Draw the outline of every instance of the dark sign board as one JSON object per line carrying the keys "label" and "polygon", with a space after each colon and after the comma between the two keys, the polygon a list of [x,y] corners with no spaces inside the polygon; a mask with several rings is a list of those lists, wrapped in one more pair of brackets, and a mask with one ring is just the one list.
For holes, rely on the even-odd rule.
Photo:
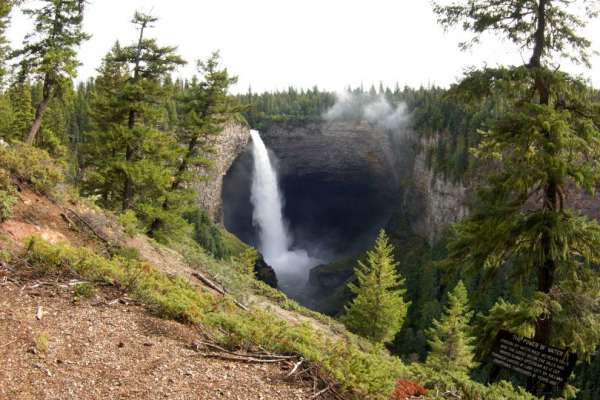
{"label": "dark sign board", "polygon": [[491,360],[495,365],[506,368],[543,383],[555,387],[560,387],[564,385],[573,371],[578,357],[568,351],[544,345],[534,341],[511,333],[507,331],[499,331],[496,341],[491,354]]}

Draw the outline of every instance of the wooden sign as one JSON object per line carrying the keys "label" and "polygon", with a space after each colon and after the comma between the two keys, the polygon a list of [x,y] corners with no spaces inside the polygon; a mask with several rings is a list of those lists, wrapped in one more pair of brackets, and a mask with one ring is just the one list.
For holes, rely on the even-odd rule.
{"label": "wooden sign", "polygon": [[496,341],[491,354],[491,361],[496,365],[514,371],[527,377],[538,381],[553,387],[561,387],[566,383],[576,364],[577,356],[566,350],[550,347],[534,341],[511,333],[507,331],[500,331],[496,337]]}

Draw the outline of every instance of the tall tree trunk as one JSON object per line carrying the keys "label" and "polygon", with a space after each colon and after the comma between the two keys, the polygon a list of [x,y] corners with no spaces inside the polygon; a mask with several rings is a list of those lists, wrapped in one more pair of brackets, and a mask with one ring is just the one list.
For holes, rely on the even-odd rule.
{"label": "tall tree trunk", "polygon": [[[129,173],[125,172],[125,178],[122,199],[122,210],[124,211],[129,209],[133,200],[134,190],[134,183]],[[140,32],[134,65],[134,71],[133,82],[137,83],[139,80],[141,57],[144,33],[147,24],[145,21],[140,28]],[[132,107],[129,111],[128,120],[128,128],[131,132],[135,128],[136,120],[136,110]],[[125,162],[128,164],[133,160],[135,152],[130,143],[127,143]]]}
{"label": "tall tree trunk", "polygon": [[35,118],[26,138],[26,144],[32,145],[34,142],[39,131],[41,127],[43,116],[48,106],[51,97],[51,93],[52,83],[50,75],[48,73],[45,75],[42,95],[42,99],[36,108]]}
{"label": "tall tree trunk", "polygon": [[532,67],[537,68],[541,66],[541,59],[544,53],[546,45],[546,37],[545,33],[546,29],[546,9],[551,0],[539,0],[537,16],[537,24],[536,31],[534,35],[534,47],[532,55],[528,66]]}

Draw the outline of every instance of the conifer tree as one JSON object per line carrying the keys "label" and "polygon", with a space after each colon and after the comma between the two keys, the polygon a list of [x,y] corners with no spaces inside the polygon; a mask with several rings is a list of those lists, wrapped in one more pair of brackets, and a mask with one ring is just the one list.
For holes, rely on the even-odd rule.
{"label": "conifer tree", "polygon": [[474,361],[474,339],[470,334],[470,329],[469,325],[473,315],[468,306],[468,294],[463,282],[459,281],[455,288],[448,294],[448,303],[441,318],[433,320],[433,325],[428,331],[428,343],[431,349],[426,361],[426,365],[439,372],[461,375],[465,377],[477,365]]}
{"label": "conifer tree", "polygon": [[228,93],[229,87],[236,82],[237,78],[229,76],[228,70],[219,68],[219,53],[214,53],[207,61],[198,63],[199,70],[202,80],[194,80],[188,89],[183,92],[179,99],[181,118],[177,132],[177,141],[181,146],[181,156],[177,163],[172,181],[165,195],[162,206],[162,210],[157,210],[157,214],[150,227],[149,234],[154,236],[157,230],[163,228],[166,223],[187,211],[193,204],[195,199],[192,184],[203,178],[200,172],[202,167],[210,167],[206,154],[211,151],[210,144],[213,137],[221,133],[226,122],[231,121],[240,110],[239,106],[231,99]]}
{"label": "conifer tree", "polygon": [[9,17],[15,2],[14,0],[4,0],[0,2],[0,83],[3,83],[4,77],[6,73],[5,64],[4,64],[9,51],[7,40],[5,34],[7,28],[9,24]]}
{"label": "conifer tree", "polygon": [[[516,286],[528,284],[536,288],[532,295],[524,295],[516,305],[501,301],[493,307],[480,330],[483,344],[490,344],[499,328],[530,336],[540,343],[571,349],[583,356],[591,354],[600,342],[600,320],[599,309],[600,278],[596,269],[590,266],[600,263],[600,225],[570,207],[569,197],[576,191],[586,190],[593,192],[600,182],[600,106],[592,90],[586,83],[563,72],[551,63],[563,56],[588,65],[590,41],[578,33],[589,18],[597,16],[597,2],[585,1],[567,2],[547,0],[526,1],[500,0],[468,0],[434,7],[442,24],[448,27],[458,24],[474,34],[474,43],[484,32],[496,32],[532,52],[526,65],[515,67],[488,68],[470,72],[452,92],[468,106],[477,106],[489,98],[501,98],[502,107],[482,131],[480,143],[473,153],[480,161],[483,181],[470,217],[455,226],[449,249],[448,266],[480,273],[491,278],[501,269],[511,271],[506,274]],[[528,389],[538,394],[543,388],[530,380]]]}
{"label": "conifer tree", "polygon": [[29,82],[24,83],[17,83],[10,88],[7,93],[11,101],[13,113],[13,119],[10,128],[10,139],[15,140],[21,140],[29,130],[31,121],[33,121],[34,110],[33,109],[31,88]]}
{"label": "conifer tree", "polygon": [[132,21],[139,31],[138,43],[120,48],[113,56],[112,62],[122,63],[130,67],[132,72],[121,95],[122,100],[128,105],[127,128],[125,150],[125,162],[123,170],[125,174],[125,180],[122,197],[122,211],[131,208],[135,189],[136,168],[132,167],[139,158],[139,152],[144,146],[148,139],[157,139],[157,132],[150,123],[156,122],[157,113],[161,112],[155,107],[164,97],[161,81],[179,66],[185,64],[184,60],[176,54],[176,47],[162,47],[158,45],[155,39],[149,39],[145,37],[147,29],[152,28],[158,18],[140,12],[136,12]]}
{"label": "conifer tree", "polygon": [[18,49],[11,54],[11,58],[18,59],[21,69],[21,77],[32,76],[37,80],[43,82],[42,95],[36,106],[35,117],[26,138],[27,144],[32,144],[36,138],[42,124],[42,119],[52,98],[62,96],[65,86],[71,83],[71,79],[76,76],[78,64],[76,48],[90,37],[82,31],[83,12],[85,0],[42,0],[38,9],[27,9],[23,12],[35,19],[34,31],[27,35],[22,48]]}
{"label": "conifer tree", "polygon": [[405,290],[404,285],[404,279],[400,277],[396,270],[397,264],[394,260],[393,249],[385,232],[381,230],[376,241],[374,248],[367,252],[366,264],[360,261],[354,271],[357,279],[357,284],[350,283],[349,287],[355,297],[349,306],[346,306],[345,313],[341,320],[350,330],[374,342],[384,342],[392,339],[403,325],[409,305],[404,299]]}

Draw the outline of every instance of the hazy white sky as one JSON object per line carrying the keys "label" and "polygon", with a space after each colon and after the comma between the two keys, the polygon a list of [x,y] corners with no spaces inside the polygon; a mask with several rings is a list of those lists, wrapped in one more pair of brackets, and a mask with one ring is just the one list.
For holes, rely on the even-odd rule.
{"label": "hazy white sky", "polygon": [[[117,39],[127,44],[135,40],[136,32],[129,22],[135,10],[150,12],[161,18],[150,34],[158,38],[160,45],[178,45],[180,53],[190,64],[177,72],[181,77],[192,76],[196,59],[208,57],[213,50],[220,50],[224,65],[240,79],[234,91],[246,91],[250,84],[254,91],[283,89],[289,86],[308,87],[315,85],[325,89],[340,90],[348,85],[395,84],[414,86],[433,84],[445,86],[455,81],[466,67],[487,63],[488,65],[518,63],[529,54],[522,54],[512,45],[490,37],[469,52],[461,52],[456,45],[465,37],[460,31],[446,33],[437,25],[429,0],[149,0],[91,0],[86,11],[85,29],[94,36],[81,48],[80,59],[83,64],[79,71],[81,80],[94,75],[102,57]],[[16,45],[33,24],[21,15],[14,15],[9,37]],[[565,69],[591,79],[595,86],[600,86],[600,57],[595,57],[593,70],[587,70],[563,63]],[[600,38],[600,20],[590,24],[589,38]],[[599,40],[594,49],[600,49]]]}

